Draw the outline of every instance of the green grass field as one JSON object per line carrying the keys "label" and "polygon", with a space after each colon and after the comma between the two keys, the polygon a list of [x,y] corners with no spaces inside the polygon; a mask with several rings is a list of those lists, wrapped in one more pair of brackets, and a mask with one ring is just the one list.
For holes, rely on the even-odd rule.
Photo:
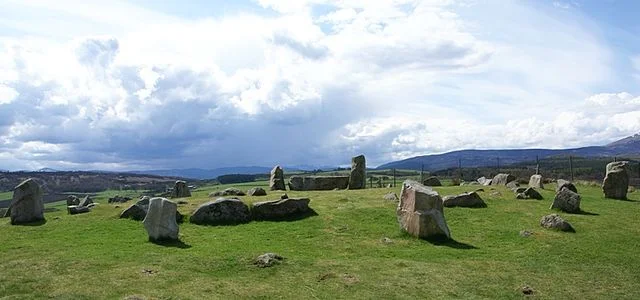
{"label": "green grass field", "polygon": [[[400,233],[395,214],[396,203],[381,199],[386,192],[400,192],[400,188],[351,191],[288,192],[290,197],[308,196],[318,216],[292,222],[255,222],[234,226],[197,226],[187,222],[180,225],[181,244],[165,246],[150,243],[141,222],[118,219],[119,213],[131,203],[114,205],[106,203],[108,193],[98,198],[99,205],[91,213],[71,216],[66,214],[63,203],[47,205],[56,211],[46,213],[47,222],[38,226],[11,226],[8,219],[0,219],[0,299],[119,299],[134,295],[142,299],[230,299],[245,298],[268,299],[358,299],[523,298],[522,287],[526,285],[534,289],[534,297],[561,299],[640,299],[640,192],[629,194],[630,201],[603,200],[599,187],[577,186],[583,197],[581,208],[589,214],[558,213],[575,226],[576,234],[543,230],[539,225],[541,216],[554,212],[548,209],[554,194],[551,186],[541,192],[546,200],[516,200],[511,192],[502,187],[497,189],[503,196],[492,196],[488,186],[481,194],[489,206],[483,209],[444,208],[454,242],[435,244]],[[188,215],[201,203],[208,200],[207,193],[226,186],[202,187],[178,209]],[[261,269],[251,264],[254,257],[267,252],[274,252],[286,257],[282,265]],[[442,196],[477,189],[473,186],[435,188]],[[277,199],[281,193],[272,192],[266,197],[242,197],[245,202]],[[535,233],[529,237],[520,237],[519,232],[526,229]],[[246,190],[257,183],[236,185]],[[381,242],[386,236],[392,243]]]}

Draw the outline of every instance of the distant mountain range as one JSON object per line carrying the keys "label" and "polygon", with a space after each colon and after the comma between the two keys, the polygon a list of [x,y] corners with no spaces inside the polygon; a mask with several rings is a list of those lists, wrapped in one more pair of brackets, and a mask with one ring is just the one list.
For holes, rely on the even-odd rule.
{"label": "distant mountain range", "polygon": [[[168,176],[197,179],[201,180],[208,179],[214,179],[221,175],[234,174],[269,174],[273,167],[251,166],[246,167],[244,166],[240,166],[236,167],[227,167],[211,169],[190,168],[186,169],[173,169],[151,170],[132,171],[128,173],[142,174],[146,174],[162,176]],[[284,172],[292,172],[309,171],[317,169],[328,170],[334,169],[335,167],[324,166],[320,167],[305,165],[298,165],[294,166],[283,166]]]}
{"label": "distant mountain range", "polygon": [[459,163],[465,168],[474,167],[504,166],[516,163],[528,161],[535,161],[537,155],[539,159],[557,156],[602,157],[622,156],[629,157],[640,157],[640,134],[634,135],[606,145],[567,149],[515,149],[493,150],[463,150],[434,155],[418,156],[398,161],[391,162],[378,166],[377,169],[399,169],[420,170],[424,166],[425,171],[435,171],[444,169],[457,167]]}

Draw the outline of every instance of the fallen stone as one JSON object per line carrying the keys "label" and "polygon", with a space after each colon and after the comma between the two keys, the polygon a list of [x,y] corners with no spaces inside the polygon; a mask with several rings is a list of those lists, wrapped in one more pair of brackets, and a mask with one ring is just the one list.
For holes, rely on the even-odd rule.
{"label": "fallen stone", "polygon": [[191,223],[202,225],[230,225],[250,222],[251,216],[248,206],[238,199],[220,198],[216,200],[207,202],[199,206],[189,219]]}
{"label": "fallen stone", "polygon": [[575,231],[571,224],[566,221],[558,215],[556,214],[551,214],[541,218],[540,225],[545,228],[558,230],[566,232],[575,232]]}
{"label": "fallen stone", "polygon": [[513,190],[519,187],[519,185],[517,181],[510,181],[510,182],[506,184],[506,187]]}
{"label": "fallen stone", "polygon": [[392,201],[396,201],[399,200],[399,199],[396,193],[391,192],[386,194],[383,197],[383,199]]}
{"label": "fallen stone", "polygon": [[543,198],[541,194],[533,188],[531,187],[527,187],[523,193],[529,198],[538,200],[542,200]]}
{"label": "fallen stone", "polygon": [[77,214],[86,213],[90,212],[90,207],[86,206],[82,206],[72,205],[71,206],[67,206],[67,210],[69,215],[73,215]]}
{"label": "fallen stone", "polygon": [[304,191],[315,190],[323,190],[346,189],[349,184],[349,176],[292,176],[289,182],[289,186],[290,190]]}
{"label": "fallen stone", "polygon": [[293,219],[306,216],[312,211],[309,206],[310,198],[290,198],[271,201],[257,202],[252,204],[251,211],[252,218],[259,221],[264,220],[282,220]]}
{"label": "fallen stone", "polygon": [[519,200],[526,199],[527,199],[527,196],[523,193],[517,193],[516,195],[516,199],[521,199]]}
{"label": "fallen stone", "polygon": [[527,188],[523,187],[518,187],[514,189],[512,189],[513,192],[517,194],[519,193],[523,193],[525,192]]}
{"label": "fallen stone", "polygon": [[470,193],[465,193],[457,195],[450,195],[443,197],[443,205],[446,207],[457,207],[480,208],[484,208],[488,206],[486,204],[476,192],[468,192]]}
{"label": "fallen stone", "polygon": [[71,196],[68,196],[66,202],[68,207],[69,206],[78,205],[80,204],[80,200],[77,196],[73,195],[69,195]]}
{"label": "fallen stone", "polygon": [[432,186],[430,187],[437,186],[442,186],[441,182],[440,181],[437,177],[433,176],[427,178],[423,181],[423,185],[428,186]]}
{"label": "fallen stone", "polygon": [[88,195],[86,195],[79,204],[79,206],[81,206],[86,207],[91,205],[94,204],[94,203],[90,196]]}
{"label": "fallen stone", "polygon": [[108,203],[124,203],[131,200],[131,198],[129,197],[122,197],[118,195],[115,196],[108,199]]}
{"label": "fallen stone", "polygon": [[281,256],[277,254],[273,253],[266,253],[264,254],[259,256],[254,260],[254,264],[259,267],[261,268],[270,267],[277,264],[280,264],[281,262],[284,258]]}
{"label": "fallen stone", "polygon": [[519,232],[520,236],[524,237],[528,237],[534,234],[533,233],[533,232],[527,230],[523,230]]}
{"label": "fallen stone", "polygon": [[213,192],[209,194],[209,197],[231,196],[245,196],[246,194],[242,191],[236,188],[231,188],[228,188],[222,191]]}
{"label": "fallen stone", "polygon": [[265,190],[263,188],[259,187],[255,187],[249,190],[248,189],[247,195],[250,196],[266,196],[267,194]]}
{"label": "fallen stone", "polygon": [[572,213],[576,213],[580,212],[580,204],[581,198],[579,194],[575,193],[567,188],[563,188],[560,192],[557,193],[552,204],[550,208],[553,209],[558,209],[565,212]]}

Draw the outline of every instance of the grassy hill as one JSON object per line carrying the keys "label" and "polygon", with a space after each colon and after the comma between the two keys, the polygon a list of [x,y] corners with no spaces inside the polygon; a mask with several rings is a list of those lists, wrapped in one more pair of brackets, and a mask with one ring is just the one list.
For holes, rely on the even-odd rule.
{"label": "grassy hill", "polygon": [[[150,243],[141,222],[118,219],[118,214],[129,204],[106,204],[107,197],[115,192],[103,193],[97,199],[101,204],[88,214],[68,216],[62,203],[48,204],[47,222],[38,226],[11,226],[8,219],[0,219],[0,298],[19,299],[120,299],[134,295],[142,299],[228,299],[245,298],[268,299],[359,299],[522,298],[521,288],[526,285],[540,298],[571,299],[636,299],[640,297],[640,258],[635,251],[640,248],[640,193],[629,194],[630,201],[604,200],[598,187],[578,186],[583,198],[581,207],[589,214],[559,214],[573,224],[577,233],[565,233],[541,229],[539,218],[552,212],[548,208],[553,197],[552,185],[542,191],[545,201],[515,200],[513,194],[502,187],[480,193],[489,206],[483,209],[445,208],[445,214],[455,242],[435,244],[400,233],[395,215],[396,202],[381,199],[386,192],[399,193],[400,188],[350,191],[287,192],[291,197],[308,196],[317,216],[290,222],[255,222],[234,226],[202,226],[186,223],[180,225],[181,243],[167,246]],[[207,201],[209,192],[226,186],[201,188],[178,209],[188,215],[201,203]],[[275,252],[285,257],[283,264],[261,270],[252,264],[252,258],[267,252]],[[441,195],[461,193],[477,187],[435,187]],[[268,197],[242,197],[245,202],[275,199],[282,193],[271,192]],[[520,237],[520,230],[531,230],[534,234],[529,237]],[[267,182],[234,185],[245,189]],[[391,243],[382,242],[385,237],[391,239]]]}

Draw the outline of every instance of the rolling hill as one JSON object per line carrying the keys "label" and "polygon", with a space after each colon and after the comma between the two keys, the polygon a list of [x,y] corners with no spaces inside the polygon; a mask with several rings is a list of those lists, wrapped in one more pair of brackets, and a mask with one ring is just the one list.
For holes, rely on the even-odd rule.
{"label": "rolling hill", "polygon": [[623,156],[626,157],[640,157],[640,133],[603,146],[595,146],[567,149],[513,149],[491,150],[463,150],[450,152],[442,154],[418,156],[398,161],[388,163],[378,166],[377,169],[399,169],[420,170],[424,164],[425,171],[434,171],[457,167],[460,162],[463,168],[476,167],[503,166],[528,161],[535,161],[536,156],[540,159],[556,156],[601,157]]}

